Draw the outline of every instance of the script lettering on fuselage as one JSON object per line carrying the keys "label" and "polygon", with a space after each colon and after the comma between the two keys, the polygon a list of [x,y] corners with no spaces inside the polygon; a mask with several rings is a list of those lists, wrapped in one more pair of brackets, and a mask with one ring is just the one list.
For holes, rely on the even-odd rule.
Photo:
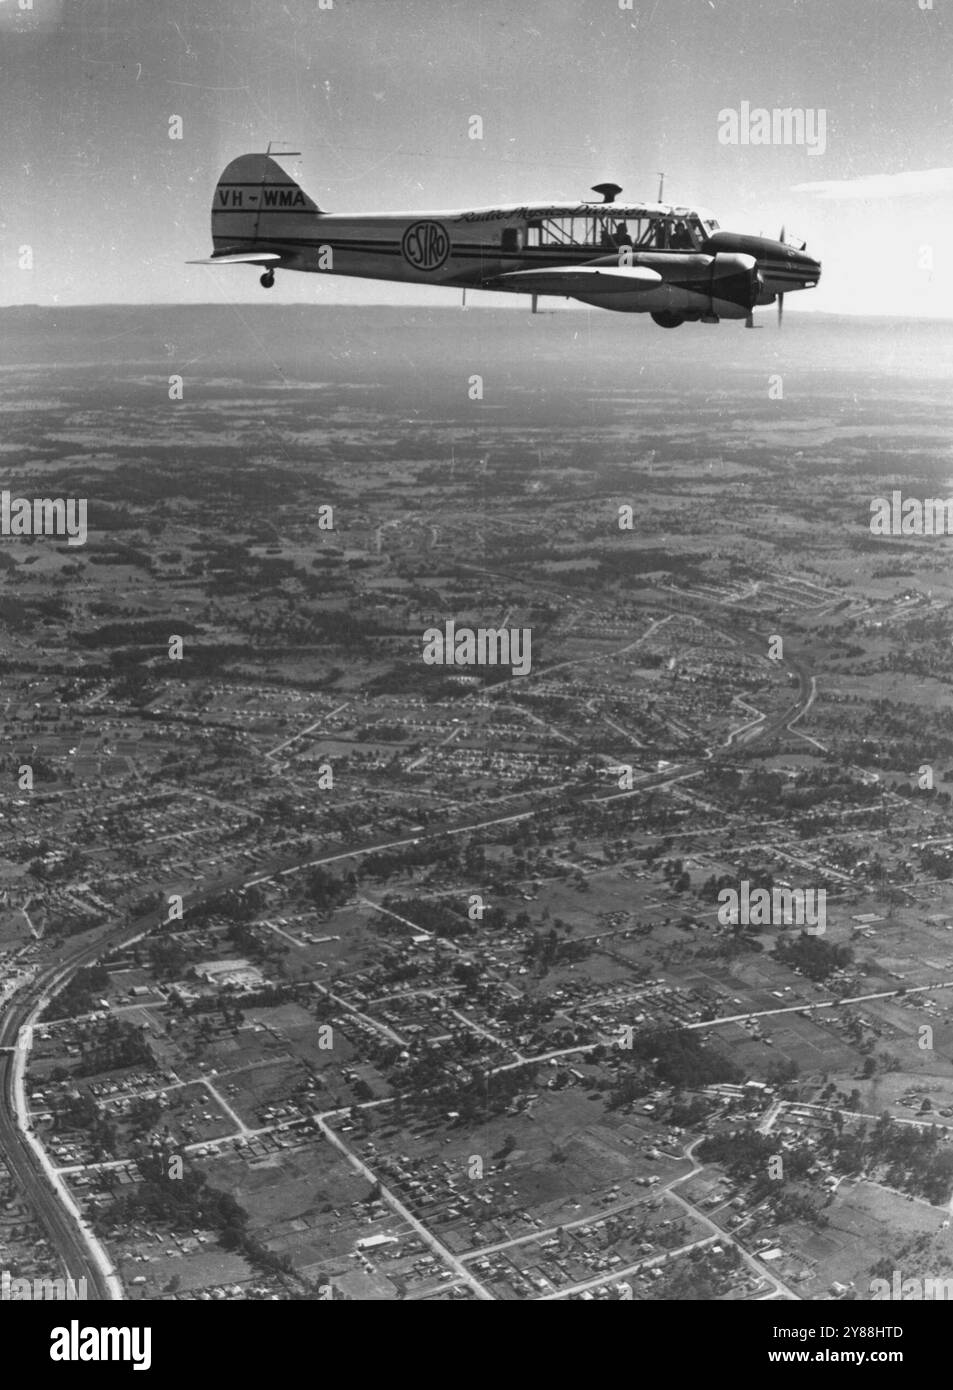
{"label": "script lettering on fuselage", "polygon": [[585,202],[577,204],[542,205],[480,209],[462,212],[452,219],[455,223],[466,223],[517,220],[533,220],[598,215],[623,218],[672,216],[679,217],[691,216],[694,209],[664,205],[612,204]]}
{"label": "script lettering on fuselage", "polygon": [[454,220],[459,223],[519,219],[560,217],[582,215],[592,212],[595,204],[565,205],[542,207],[525,206],[508,208],[476,210],[462,213]]}

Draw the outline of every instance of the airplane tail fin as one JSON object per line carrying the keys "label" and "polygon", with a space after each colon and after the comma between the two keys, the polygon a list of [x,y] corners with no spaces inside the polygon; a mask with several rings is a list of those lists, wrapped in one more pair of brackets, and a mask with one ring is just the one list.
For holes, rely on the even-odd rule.
{"label": "airplane tail fin", "polygon": [[269,154],[249,153],[233,159],[222,172],[214,193],[211,219],[213,247],[216,255],[242,252],[302,237],[308,219],[323,212],[314,202]]}

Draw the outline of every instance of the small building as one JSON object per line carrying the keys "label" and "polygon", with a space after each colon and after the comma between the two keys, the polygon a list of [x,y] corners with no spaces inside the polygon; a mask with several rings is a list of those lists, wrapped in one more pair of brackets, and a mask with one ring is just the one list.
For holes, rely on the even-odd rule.
{"label": "small building", "polygon": [[356,1249],[360,1251],[378,1248],[385,1245],[394,1244],[399,1244],[399,1237],[383,1233],[379,1233],[371,1236],[358,1238],[355,1244]]}

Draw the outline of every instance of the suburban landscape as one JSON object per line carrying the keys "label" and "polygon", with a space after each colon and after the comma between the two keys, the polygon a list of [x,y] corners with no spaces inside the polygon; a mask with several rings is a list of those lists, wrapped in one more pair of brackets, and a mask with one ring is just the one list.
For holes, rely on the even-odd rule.
{"label": "suburban landscape", "polygon": [[933,324],[908,325],[903,353],[877,321],[799,320],[784,345],[734,327],[732,363],[713,359],[703,330],[687,343],[578,311],[257,308],[253,334],[235,332],[228,308],[7,311],[0,374],[6,485],[22,496],[88,499],[87,543],[7,535],[0,542],[0,817],[0,1239],[7,1267],[23,1279],[87,1278],[91,1295],[141,1300],[866,1300],[891,1270],[953,1277],[953,656],[948,536],[875,533],[875,499],[953,495],[948,343]]}

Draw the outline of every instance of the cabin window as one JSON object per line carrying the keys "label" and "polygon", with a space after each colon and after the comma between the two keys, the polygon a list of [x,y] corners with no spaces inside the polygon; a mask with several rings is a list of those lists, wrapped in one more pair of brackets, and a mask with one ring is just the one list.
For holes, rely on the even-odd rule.
{"label": "cabin window", "polygon": [[595,250],[613,248],[617,243],[612,239],[613,229],[617,220],[605,215],[594,213],[569,217],[558,217],[543,219],[530,225],[530,245],[539,245],[545,247],[576,247]]}
{"label": "cabin window", "polygon": [[545,219],[540,222],[540,244],[545,247],[550,246],[570,246],[575,244],[573,232],[573,219],[570,217]]}
{"label": "cabin window", "polygon": [[523,228],[504,228],[501,234],[501,250],[505,252],[517,252],[522,250],[524,245],[524,237]]}
{"label": "cabin window", "polygon": [[522,249],[524,245],[533,248],[573,248],[605,255],[623,247],[647,250],[660,249],[691,251],[699,248],[706,232],[695,214],[682,215],[657,213],[639,216],[627,216],[611,207],[587,214],[562,217],[542,218],[529,223],[524,239],[511,242],[511,236],[515,229],[505,229],[501,236],[502,250]]}

